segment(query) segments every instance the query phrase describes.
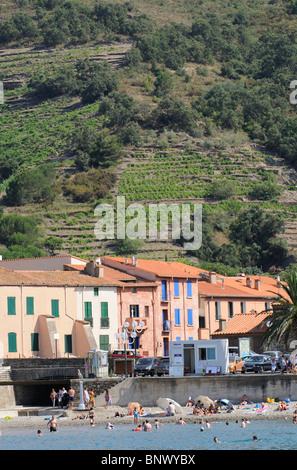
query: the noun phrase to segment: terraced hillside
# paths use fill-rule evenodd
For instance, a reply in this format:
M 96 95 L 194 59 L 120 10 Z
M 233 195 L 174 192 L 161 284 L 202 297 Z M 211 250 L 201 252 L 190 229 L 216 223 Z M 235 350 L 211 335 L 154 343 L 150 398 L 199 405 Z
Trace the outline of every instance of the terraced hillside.
M 21 214 L 37 218 L 43 230 L 44 237 L 53 237 L 62 241 L 55 253 L 70 253 L 87 258 L 119 251 L 117 240 L 95 240 L 94 229 L 97 220 L 93 209 L 102 202 L 116 205 L 116 196 L 125 196 L 127 206 L 134 201 L 146 205 L 157 202 L 173 203 L 200 202 L 211 221 L 211 237 L 219 247 L 231 241 L 228 221 L 234 220 L 242 209 L 255 206 L 266 212 L 283 217 L 285 231 L 282 235 L 288 243 L 290 261 L 295 261 L 297 246 L 297 172 L 294 165 L 294 108 L 285 108 L 288 96 L 276 87 L 276 83 L 287 91 L 287 81 L 294 70 L 294 61 L 280 65 L 281 61 L 294 56 L 295 44 L 290 33 L 297 23 L 296 14 L 287 2 L 251 2 L 244 8 L 231 2 L 202 0 L 195 5 L 191 2 L 139 1 L 132 5 L 117 0 L 110 2 L 76 2 L 28 0 L 5 0 L 1 11 L 0 36 L 4 34 L 1 25 L 15 14 L 26 13 L 37 29 L 29 38 L 25 34 L 17 41 L 8 41 L 0 46 L 0 77 L 4 84 L 5 100 L 0 116 L 0 192 L 4 214 Z M 87 174 L 94 137 L 103 131 L 107 132 L 113 144 L 119 138 L 122 154 L 106 171 L 117 174 L 114 188 L 100 197 L 78 198 L 64 190 L 67 184 L 75 175 Z M 17 205 L 7 204 L 7 191 L 16 176 L 47 163 L 53 164 L 57 176 L 50 186 L 51 197 Z M 117 81 L 114 90 L 87 102 L 79 91 L 71 88 L 85 62 L 88 66 L 87 74 L 93 74 L 92 65 L 109 63 Z M 158 259 L 175 259 L 186 258 L 198 263 L 200 257 L 184 251 L 182 244 L 171 241 L 148 241 L 134 248 L 142 256 Z M 40 96 L 31 84 L 37 79 L 48 86 L 48 76 L 59 89 L 51 89 L 52 96 Z M 56 17 L 54 26 L 66 36 L 53 46 L 44 46 L 51 36 L 47 22 Z M 75 28 L 58 21 L 58 17 L 68 18 L 72 7 Z M 73 142 L 85 127 L 90 133 L 82 136 L 79 148 Z M 87 38 L 79 28 L 91 22 Z M 279 41 L 285 49 L 279 53 L 275 48 Z M 102 19 L 96 9 L 98 5 L 105 11 Z M 272 193 L 263 195 L 265 184 Z M 143 31 L 135 28 L 137 21 L 143 26 Z M 64 87 L 63 77 L 71 77 Z M 272 62 L 269 67 L 265 61 L 268 56 Z M 270 74 L 275 69 L 279 73 L 275 77 Z M 284 25 L 288 35 L 283 37 Z

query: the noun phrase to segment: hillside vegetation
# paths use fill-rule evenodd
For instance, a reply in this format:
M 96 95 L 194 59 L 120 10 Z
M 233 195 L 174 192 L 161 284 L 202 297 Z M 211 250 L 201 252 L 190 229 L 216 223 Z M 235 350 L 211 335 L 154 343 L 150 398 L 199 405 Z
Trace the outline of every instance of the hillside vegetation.
M 290 84 L 297 78 L 297 5 L 295 0 L 210 1 L 136 0 L 129 2 L 113 1 L 45 0 L 4 0 L 1 5 L 0 36 L 0 78 L 4 85 L 4 103 L 0 105 L 0 181 L 2 212 L 0 219 L 1 253 L 4 258 L 68 252 L 88 258 L 108 253 L 134 254 L 157 259 L 183 259 L 220 272 L 279 272 L 295 261 L 297 226 L 297 174 L 295 168 L 297 156 L 297 120 Z M 203 203 L 203 241 L 200 250 L 185 252 L 182 239 L 165 241 L 97 240 L 94 234 L 96 219 L 94 209 L 100 202 L 115 204 L 117 195 L 125 196 L 127 205 L 136 202 L 146 206 L 152 202 Z

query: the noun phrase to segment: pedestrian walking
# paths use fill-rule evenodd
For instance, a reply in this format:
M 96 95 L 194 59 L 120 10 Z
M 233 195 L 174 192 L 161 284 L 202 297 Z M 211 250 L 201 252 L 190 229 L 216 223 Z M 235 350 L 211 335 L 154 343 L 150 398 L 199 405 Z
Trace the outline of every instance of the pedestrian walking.
M 55 407 L 56 404 L 57 394 L 55 390 L 56 389 L 52 389 L 50 394 L 50 398 L 52 402 L 52 407 Z
M 75 395 L 75 391 L 71 386 L 69 390 L 68 389 L 69 404 L 69 408 L 72 409 L 73 409 L 74 399 Z

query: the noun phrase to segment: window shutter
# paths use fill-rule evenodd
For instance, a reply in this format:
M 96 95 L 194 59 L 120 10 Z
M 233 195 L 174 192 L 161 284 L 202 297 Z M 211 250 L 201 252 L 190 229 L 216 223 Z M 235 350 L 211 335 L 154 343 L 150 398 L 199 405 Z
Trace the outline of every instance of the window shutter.
M 34 315 L 34 298 L 32 297 L 26 297 L 26 314 L 29 315 Z

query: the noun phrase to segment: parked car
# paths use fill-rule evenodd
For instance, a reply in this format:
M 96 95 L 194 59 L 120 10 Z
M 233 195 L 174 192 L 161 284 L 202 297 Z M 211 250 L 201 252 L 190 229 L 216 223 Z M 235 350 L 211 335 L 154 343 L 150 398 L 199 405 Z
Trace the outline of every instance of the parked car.
M 138 359 L 134 367 L 134 371 L 136 374 L 143 375 L 151 375 L 151 376 L 155 375 L 155 368 L 157 363 L 159 359 L 158 357 L 143 357 Z
M 155 368 L 155 373 L 158 377 L 159 376 L 166 374 L 169 374 L 169 357 L 161 357 L 163 358 L 159 358 Z
M 271 370 L 271 364 L 272 360 L 271 356 L 259 355 L 253 355 L 245 360 L 243 365 L 242 366 L 242 373 L 250 372 L 254 372 L 257 373 L 262 372 L 266 370 Z
M 118 349 L 120 350 L 115 350 L 111 355 L 112 358 L 125 358 L 125 353 L 124 349 Z M 135 358 L 135 350 L 129 349 L 127 349 L 126 352 L 127 358 Z M 141 358 L 145 356 L 141 355 L 137 352 L 136 353 L 136 358 Z
M 270 356 L 276 359 L 280 357 L 283 353 L 280 351 L 274 350 L 276 351 L 264 351 L 263 354 L 266 355 Z
M 244 363 L 244 362 L 239 356 L 235 355 L 229 355 L 229 373 L 231 373 L 236 374 L 237 372 L 242 370 L 242 366 Z

